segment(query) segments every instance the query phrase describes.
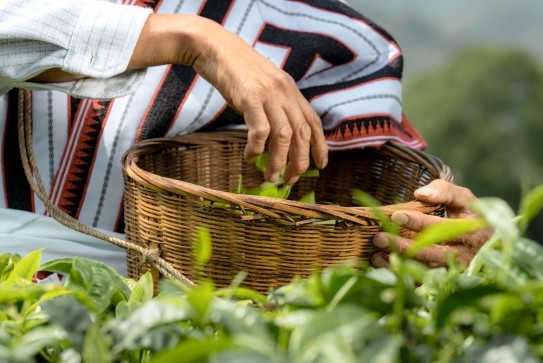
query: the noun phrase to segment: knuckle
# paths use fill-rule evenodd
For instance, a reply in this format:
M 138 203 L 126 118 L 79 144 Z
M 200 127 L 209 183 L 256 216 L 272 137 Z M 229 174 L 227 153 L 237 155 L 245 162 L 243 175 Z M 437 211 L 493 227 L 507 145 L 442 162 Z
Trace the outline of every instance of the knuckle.
M 309 166 L 309 159 L 307 158 L 300 158 L 302 159 L 297 159 L 292 161 L 289 170 L 292 174 L 297 175 L 301 174 L 306 171 Z
M 294 82 L 292 77 L 287 73 L 283 71 L 278 69 L 272 76 L 273 82 L 274 85 L 281 88 L 285 88 L 290 87 L 292 86 Z
M 253 108 L 256 107 L 260 107 L 268 97 L 269 93 L 265 85 L 260 82 L 256 81 L 247 81 L 245 84 L 245 91 L 241 93 L 244 95 L 239 102 L 243 109 Z
M 256 140 L 261 141 L 266 140 L 269 134 L 270 130 L 270 128 L 268 124 L 262 124 L 257 127 L 251 129 L 250 132 L 252 138 Z
M 276 137 L 278 142 L 282 144 L 286 144 L 290 143 L 291 137 L 292 139 L 293 131 L 289 124 L 284 124 L 280 126 L 279 126 L 275 132 L 273 137 Z
M 303 122 L 296 125 L 295 130 L 296 136 L 300 139 L 307 142 L 311 139 L 311 134 L 312 134 L 310 126 L 305 122 Z

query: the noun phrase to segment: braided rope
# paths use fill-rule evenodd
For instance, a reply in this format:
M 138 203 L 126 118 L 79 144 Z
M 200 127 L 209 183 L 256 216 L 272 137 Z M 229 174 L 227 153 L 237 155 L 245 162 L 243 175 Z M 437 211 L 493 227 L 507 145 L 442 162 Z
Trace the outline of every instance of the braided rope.
M 142 263 L 147 263 L 153 266 L 163 275 L 168 278 L 179 280 L 192 287 L 195 283 L 179 272 L 169 263 L 161 257 L 158 250 L 150 250 L 142 247 L 131 242 L 108 235 L 84 224 L 64 212 L 51 202 L 47 196 L 34 154 L 32 144 L 32 119 L 31 114 L 32 110 L 31 97 L 31 92 L 27 90 L 19 90 L 18 107 L 18 118 L 17 122 L 19 147 L 23 165 L 26 176 L 31 187 L 34 192 L 42 201 L 51 217 L 63 225 L 77 231 L 113 244 L 124 249 L 140 255 Z

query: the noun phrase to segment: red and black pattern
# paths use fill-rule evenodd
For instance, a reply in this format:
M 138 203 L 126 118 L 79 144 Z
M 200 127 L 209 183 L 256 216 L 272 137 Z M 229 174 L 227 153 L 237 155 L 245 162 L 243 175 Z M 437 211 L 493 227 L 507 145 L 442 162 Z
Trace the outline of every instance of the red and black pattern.
M 64 168 L 60 169 L 52 189 L 55 190 L 61 183 L 61 186 L 53 199 L 60 208 L 72 217 L 77 218 L 82 201 L 84 198 L 95 157 L 97 148 L 99 144 L 103 126 L 107 119 L 113 101 L 105 101 L 93 100 L 84 119 L 81 128 L 75 128 L 72 130 L 78 130 L 79 135 L 72 135 L 75 145 L 72 150 L 65 150 L 66 155 L 71 155 L 65 168 L 67 173 L 63 176 Z

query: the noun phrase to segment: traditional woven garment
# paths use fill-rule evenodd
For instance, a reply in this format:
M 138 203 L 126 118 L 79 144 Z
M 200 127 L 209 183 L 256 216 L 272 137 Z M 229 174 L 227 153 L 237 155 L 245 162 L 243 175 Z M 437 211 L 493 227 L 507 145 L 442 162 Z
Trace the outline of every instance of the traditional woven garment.
M 122 2 L 134 5 L 152 7 L 156 13 L 197 13 L 218 22 L 242 37 L 258 51 L 290 73 L 321 118 L 330 150 L 378 146 L 390 139 L 410 147 L 421 149 L 425 147 L 424 140 L 403 115 L 401 99 L 402 54 L 400 48 L 387 32 L 342 2 L 322 0 L 287 1 L 269 0 L 140 0 Z M 34 148 L 45 186 L 52 201 L 69 214 L 86 224 L 107 230 L 123 231 L 122 204 L 123 183 L 120 162 L 121 155 L 136 142 L 145 139 L 213 129 L 243 123 L 243 119 L 227 106 L 221 95 L 189 66 L 174 65 L 149 68 L 143 84 L 135 94 L 112 100 L 77 99 L 55 91 L 33 91 L 33 130 Z M 16 122 L 16 89 L 0 99 L 1 158 L 3 165 L 0 181 L 0 207 L 45 214 L 43 204 L 34 196 L 27 183 L 18 154 Z

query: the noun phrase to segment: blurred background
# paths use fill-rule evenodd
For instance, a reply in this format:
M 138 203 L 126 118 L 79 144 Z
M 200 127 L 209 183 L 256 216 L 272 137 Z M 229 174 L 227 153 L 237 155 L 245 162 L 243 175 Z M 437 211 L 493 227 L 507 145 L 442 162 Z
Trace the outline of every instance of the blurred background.
M 351 6 L 385 29 L 396 39 L 404 53 L 404 112 L 424 136 L 428 144 L 428 152 L 439 157 L 452 168 L 456 183 L 468 187 L 478 196 L 495 196 L 506 200 L 516 211 L 522 194 L 535 186 L 543 183 L 543 20 L 543 0 L 456 0 L 452 2 L 425 0 L 346 0 Z M 530 236 L 543 243 L 543 213 L 530 226 Z

